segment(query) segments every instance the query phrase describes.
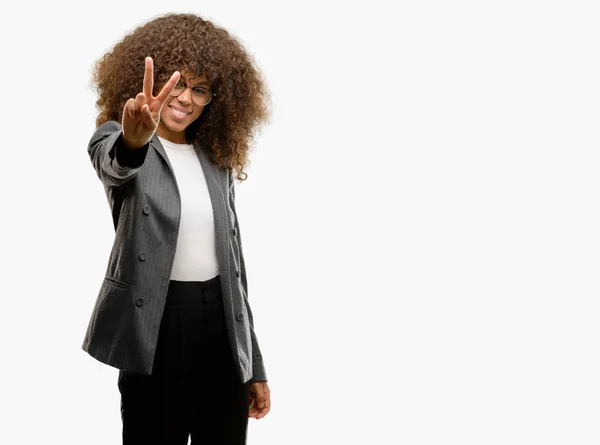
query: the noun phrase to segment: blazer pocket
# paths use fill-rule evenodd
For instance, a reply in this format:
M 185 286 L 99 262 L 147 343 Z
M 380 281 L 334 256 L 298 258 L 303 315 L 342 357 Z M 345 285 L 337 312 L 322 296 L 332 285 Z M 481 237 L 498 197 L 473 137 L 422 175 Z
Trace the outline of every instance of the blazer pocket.
M 117 287 L 124 288 L 122 289 L 127 289 L 129 286 L 129 284 L 111 277 L 106 276 L 104 279 L 106 281 L 112 284 Z

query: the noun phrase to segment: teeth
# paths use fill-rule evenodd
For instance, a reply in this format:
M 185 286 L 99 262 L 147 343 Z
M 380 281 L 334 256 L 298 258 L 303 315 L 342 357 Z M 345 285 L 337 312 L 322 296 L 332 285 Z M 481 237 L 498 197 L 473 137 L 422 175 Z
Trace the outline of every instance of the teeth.
M 187 113 L 185 113 L 173 108 L 174 107 L 170 107 L 171 109 L 174 113 L 175 114 L 182 117 L 187 115 Z

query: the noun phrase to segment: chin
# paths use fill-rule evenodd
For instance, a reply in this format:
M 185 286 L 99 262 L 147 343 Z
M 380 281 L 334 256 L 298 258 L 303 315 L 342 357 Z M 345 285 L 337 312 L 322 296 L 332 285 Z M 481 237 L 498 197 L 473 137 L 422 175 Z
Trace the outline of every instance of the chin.
M 166 121 L 165 123 L 167 127 L 170 130 L 176 132 L 180 132 L 186 129 L 189 124 L 189 123 L 186 118 L 186 122 L 175 122 L 171 120 Z

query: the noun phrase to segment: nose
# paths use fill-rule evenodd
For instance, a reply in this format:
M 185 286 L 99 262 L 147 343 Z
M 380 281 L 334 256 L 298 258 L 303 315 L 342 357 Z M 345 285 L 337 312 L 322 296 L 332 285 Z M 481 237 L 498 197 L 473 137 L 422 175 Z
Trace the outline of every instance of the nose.
M 183 103 L 189 104 L 191 101 L 191 93 L 192 95 L 191 89 L 192 88 L 188 87 L 178 96 L 177 95 L 178 100 Z

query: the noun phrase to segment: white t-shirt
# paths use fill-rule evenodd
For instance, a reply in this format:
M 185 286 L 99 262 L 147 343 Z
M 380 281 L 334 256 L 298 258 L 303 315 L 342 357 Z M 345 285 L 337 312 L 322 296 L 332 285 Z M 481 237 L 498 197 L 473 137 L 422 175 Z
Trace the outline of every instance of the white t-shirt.
M 171 274 L 171 279 L 181 281 L 205 281 L 218 275 L 219 271 L 216 253 L 214 218 L 211 200 L 203 170 L 197 155 L 191 144 L 177 144 L 158 137 L 165 150 L 173 169 L 181 199 L 181 218 L 174 263 Z

